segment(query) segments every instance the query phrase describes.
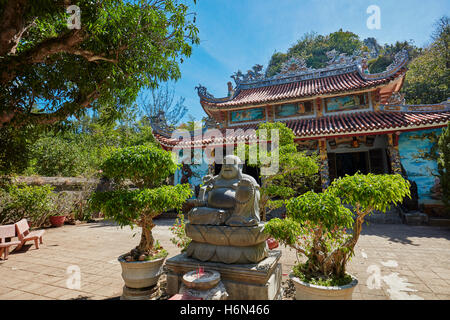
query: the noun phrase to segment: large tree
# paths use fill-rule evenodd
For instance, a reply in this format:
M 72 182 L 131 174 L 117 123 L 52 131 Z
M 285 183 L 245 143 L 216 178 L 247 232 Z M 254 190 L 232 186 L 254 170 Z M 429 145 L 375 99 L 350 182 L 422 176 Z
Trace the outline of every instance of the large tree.
M 439 103 L 447 99 L 450 95 L 449 85 L 450 83 L 450 55 L 449 51 L 450 39 L 450 20 L 448 16 L 444 16 L 436 22 L 434 31 L 432 37 L 432 42 L 428 47 L 423 50 L 423 53 L 409 63 L 409 68 L 402 91 L 405 93 L 406 102 L 412 104 L 426 104 Z
M 142 87 L 156 88 L 159 82 L 180 78 L 179 64 L 191 54 L 192 46 L 199 43 L 198 30 L 195 24 L 195 14 L 189 12 L 189 7 L 181 0 L 138 0 L 134 1 L 116 0 L 0 0 L 0 127 L 20 128 L 29 125 L 52 124 L 72 116 L 77 117 L 85 113 L 88 108 L 99 109 L 108 114 L 117 115 L 134 101 Z M 72 14 L 65 12 L 70 4 L 80 7 L 81 29 L 69 28 L 68 19 Z

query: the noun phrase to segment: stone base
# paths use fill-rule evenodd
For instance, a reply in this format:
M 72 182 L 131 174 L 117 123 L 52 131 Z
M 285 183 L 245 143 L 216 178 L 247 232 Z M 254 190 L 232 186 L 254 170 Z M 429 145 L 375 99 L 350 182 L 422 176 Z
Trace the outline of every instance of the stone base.
M 172 295 L 177 294 L 181 288 L 183 274 L 201 267 L 205 269 L 214 270 L 220 273 L 222 282 L 224 285 L 228 294 L 228 300 L 277 300 L 281 299 L 282 293 L 281 287 L 282 271 L 281 263 L 279 263 L 281 255 L 281 251 L 277 250 L 271 250 L 268 257 L 258 263 L 252 264 L 226 264 L 218 262 L 203 262 L 196 259 L 190 258 L 184 253 L 178 255 L 166 260 L 166 266 L 168 270 L 167 279 L 167 294 Z
M 207 290 L 198 290 L 191 288 L 185 287 L 187 286 L 183 283 L 182 282 L 181 287 L 179 293 L 182 294 L 186 294 L 189 296 L 197 298 L 204 300 L 227 300 L 228 296 L 228 293 L 227 293 L 223 283 L 220 281 L 216 286 Z
M 156 300 L 161 296 L 160 287 L 159 285 L 155 285 L 150 287 L 138 289 L 130 288 L 126 286 L 123 287 L 123 293 L 121 297 L 120 296 L 120 300 Z

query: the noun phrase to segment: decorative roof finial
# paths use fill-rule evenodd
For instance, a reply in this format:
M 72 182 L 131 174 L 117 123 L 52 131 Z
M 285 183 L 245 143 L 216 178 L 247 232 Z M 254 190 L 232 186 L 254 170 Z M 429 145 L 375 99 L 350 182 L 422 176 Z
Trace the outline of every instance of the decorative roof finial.
M 300 71 L 306 71 L 311 70 L 306 66 L 306 61 L 302 58 L 295 57 L 291 57 L 288 61 L 284 62 L 281 66 L 281 74 L 287 74 L 296 73 Z

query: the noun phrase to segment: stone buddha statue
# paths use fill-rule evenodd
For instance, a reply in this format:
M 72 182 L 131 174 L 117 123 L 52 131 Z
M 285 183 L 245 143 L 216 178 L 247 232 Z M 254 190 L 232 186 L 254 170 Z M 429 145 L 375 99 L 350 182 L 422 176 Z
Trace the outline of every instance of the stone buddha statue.
M 195 207 L 189 212 L 188 219 L 191 224 L 218 225 L 239 226 L 255 226 L 260 222 L 259 215 L 259 186 L 254 178 L 249 175 L 242 173 L 242 163 L 238 156 L 231 155 L 227 155 L 219 175 L 215 176 L 204 176 L 203 181 L 204 185 L 200 188 L 199 197 L 192 202 Z
M 189 201 L 190 206 L 193 207 L 188 214 L 189 221 L 186 225 L 186 235 L 192 239 L 186 254 L 202 261 L 212 261 L 228 263 L 255 263 L 267 257 L 268 250 L 265 241 L 268 237 L 263 232 L 264 224 L 260 222 L 259 213 L 259 203 L 260 197 L 259 186 L 254 178 L 242 172 L 242 163 L 238 156 L 229 155 L 224 158 L 224 163 L 219 174 L 215 176 L 208 175 L 203 178 L 203 185 L 200 190 L 198 198 Z

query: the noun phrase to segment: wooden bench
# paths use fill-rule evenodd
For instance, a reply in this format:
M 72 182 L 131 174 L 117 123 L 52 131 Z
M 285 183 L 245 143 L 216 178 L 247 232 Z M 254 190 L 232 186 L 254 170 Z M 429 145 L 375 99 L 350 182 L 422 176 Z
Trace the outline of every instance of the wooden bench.
M 30 232 L 28 223 L 26 219 L 23 219 L 18 222 L 15 225 L 18 237 L 21 243 L 20 244 L 18 248 L 19 249 L 28 241 L 34 240 L 35 245 L 36 249 L 39 249 L 39 243 L 43 243 L 42 237 L 45 231 L 43 230 L 39 230 Z
M 3 252 L 4 257 L 4 261 L 8 259 L 9 249 L 10 246 L 15 246 L 13 245 L 21 246 L 21 241 L 16 241 L 18 240 L 11 241 L 11 237 L 12 238 L 16 236 L 16 231 L 15 226 L 16 225 L 12 224 L 10 225 L 6 225 L 0 226 L 0 258 Z

